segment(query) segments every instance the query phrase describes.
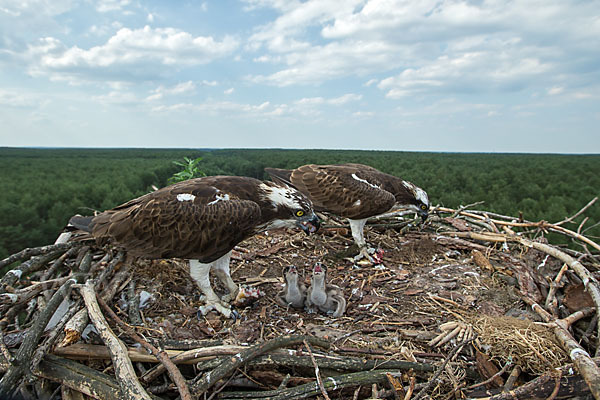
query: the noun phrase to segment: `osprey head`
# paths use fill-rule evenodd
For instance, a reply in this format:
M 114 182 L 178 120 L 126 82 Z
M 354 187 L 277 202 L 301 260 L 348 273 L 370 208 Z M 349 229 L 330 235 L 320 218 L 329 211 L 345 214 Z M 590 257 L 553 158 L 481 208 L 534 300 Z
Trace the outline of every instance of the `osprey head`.
M 422 189 L 418 187 L 410 182 L 406 181 L 402 181 L 403 186 L 408 190 L 408 192 L 412 195 L 409 201 L 408 207 L 414 209 L 421 217 L 423 223 L 427 219 L 430 206 L 428 196 L 426 192 Z
M 275 213 L 274 219 L 267 224 L 263 229 L 270 229 L 284 227 L 298 227 L 308 234 L 316 232 L 320 226 L 320 221 L 314 212 L 312 202 L 303 194 L 295 189 L 288 186 L 276 184 L 271 182 L 263 182 L 262 187 L 266 199 L 270 204 Z
M 283 273 L 284 277 L 288 278 L 291 277 L 298 277 L 298 271 L 296 266 L 294 265 L 289 265 L 283 269 Z
M 324 264 L 320 262 L 316 262 L 313 267 L 313 275 L 318 275 L 316 276 L 325 275 L 326 273 L 326 268 Z

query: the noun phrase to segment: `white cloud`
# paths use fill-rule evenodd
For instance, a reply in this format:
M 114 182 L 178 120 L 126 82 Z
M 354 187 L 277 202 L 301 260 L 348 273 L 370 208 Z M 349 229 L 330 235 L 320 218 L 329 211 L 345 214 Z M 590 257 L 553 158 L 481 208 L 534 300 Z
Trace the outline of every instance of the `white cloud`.
M 600 45 L 600 19 L 593 1 L 576 2 L 562 0 L 502 1 L 430 0 L 414 1 L 410 0 L 304 1 L 251 0 L 246 2 L 252 10 L 267 6 L 280 14 L 275 20 L 258 28 L 250 38 L 246 50 L 257 52 L 255 62 L 272 64 L 277 71 L 267 74 L 256 74 L 248 78 L 253 82 L 281 86 L 315 84 L 351 76 L 366 77 L 366 86 L 377 84 L 392 99 L 418 93 L 425 95 L 449 91 L 464 92 L 517 91 L 529 88 L 544 89 L 548 84 L 560 87 L 570 80 L 587 81 L 593 77 L 579 73 L 582 68 L 592 69 L 599 63 L 597 49 Z M 373 78 L 384 73 L 388 74 L 382 78 Z
M 549 89 L 548 90 L 548 95 L 558 95 L 564 92 L 564 87 L 553 87 Z
M 346 94 L 339 97 L 335 98 L 329 100 L 329 104 L 336 105 L 343 105 L 349 103 L 349 102 L 358 101 L 362 99 L 362 95 L 354 94 Z
M 228 88 L 230 89 L 226 89 L 224 92 L 225 95 L 229 95 L 233 93 L 234 93 L 235 89 L 233 88 Z
M 593 98 L 595 96 L 590 93 L 586 92 L 575 92 L 573 95 L 574 98 L 580 100 Z
M 230 54 L 238 45 L 237 39 L 227 36 L 220 42 L 209 36 L 201 36 L 195 37 L 186 32 L 172 28 L 153 28 L 146 26 L 141 29 L 122 28 L 104 44 L 85 49 L 75 46 L 67 48 L 60 40 L 50 37 L 40 39 L 37 44 L 29 46 L 28 55 L 33 64 L 30 69 L 31 75 L 49 75 L 55 79 L 82 80 L 107 79 L 107 75 L 118 80 L 128 80 L 138 76 L 150 76 L 182 67 L 205 64 Z
M 29 14 L 33 14 L 49 16 L 59 15 L 71 9 L 77 2 L 73 0 L 6 0 L 1 2 L 0 3 L 0 15 L 3 13 L 11 17 L 24 17 Z
M 117 11 L 121 10 L 125 7 L 129 6 L 131 4 L 131 0 L 97 0 L 96 5 L 96 11 L 103 13 L 113 11 Z
M 268 6 L 277 9 L 283 13 L 273 22 L 259 28 L 257 32 L 250 37 L 250 42 L 265 43 L 270 48 L 276 50 L 285 50 L 285 45 L 290 44 L 286 39 L 297 34 L 304 33 L 308 27 L 322 24 L 334 18 L 342 18 L 347 15 L 352 13 L 357 6 L 364 2 L 361 0 L 346 0 L 341 2 L 337 0 L 310 0 L 303 2 L 294 1 L 284 5 L 279 1 L 261 1 L 253 2 L 255 6 Z M 296 42 L 292 38 L 291 43 Z
M 256 105 L 232 102 L 228 101 L 205 101 L 207 102 L 197 104 L 191 103 L 179 103 L 171 105 L 162 105 L 154 107 L 151 111 L 158 112 L 177 112 L 181 111 L 192 112 L 197 112 L 202 114 L 230 116 L 269 116 L 280 106 L 273 106 L 267 101 Z
M 341 106 L 347 103 L 362 100 L 362 95 L 352 94 L 346 94 L 341 96 L 332 98 L 315 97 L 309 98 L 304 98 L 294 101 L 291 105 L 285 104 L 275 104 L 269 101 L 266 101 L 256 104 L 239 103 L 231 101 L 221 101 L 209 100 L 201 103 L 181 102 L 174 104 L 169 104 L 157 105 L 152 108 L 152 112 L 160 112 L 164 113 L 173 112 L 192 112 L 205 115 L 217 115 L 225 117 L 232 117 L 287 118 L 296 118 L 304 120 L 308 117 L 315 118 L 323 114 L 320 106 Z M 368 116 L 366 112 L 363 116 Z
M 346 104 L 353 101 L 357 101 L 362 99 L 362 95 L 354 94 L 347 94 L 334 98 L 326 99 L 322 97 L 303 98 L 299 100 L 295 101 L 295 104 L 301 106 L 312 106 L 325 104 L 330 105 L 338 106 Z
M 107 94 L 108 95 L 94 96 L 92 100 L 105 104 L 128 105 L 136 105 L 140 103 L 139 98 L 135 94 L 131 92 L 117 91 L 112 91 Z
M 405 50 L 384 42 L 335 42 L 322 46 L 315 46 L 305 52 L 293 52 L 282 56 L 288 67 L 272 74 L 267 76 L 261 75 L 251 77 L 252 82 L 265 83 L 281 86 L 287 86 L 297 84 L 317 84 L 330 80 L 350 75 L 362 76 L 374 71 L 380 70 L 384 71 L 400 64 L 405 55 Z
M 446 56 L 442 56 L 418 69 L 405 69 L 398 75 L 381 80 L 377 87 L 387 91 L 386 96 L 390 98 L 399 98 L 410 95 L 432 91 L 439 92 L 455 92 L 462 93 L 471 91 L 502 90 L 512 90 L 526 84 L 527 80 L 550 69 L 550 65 L 546 65 L 534 58 L 513 57 L 510 53 L 498 54 L 493 51 L 481 51 L 461 54 L 453 58 Z
M 178 84 L 172 87 L 159 86 L 157 89 L 153 90 L 151 95 L 145 98 L 148 101 L 154 101 L 159 100 L 163 98 L 168 95 L 176 95 L 189 94 L 194 93 L 196 88 L 196 84 L 191 81 L 187 81 Z
M 469 120 L 475 117 L 482 118 L 487 118 L 501 113 L 501 107 L 494 104 L 474 103 L 462 101 L 456 98 L 449 97 L 415 108 L 410 109 L 402 107 L 397 108 L 397 114 L 403 118 L 413 118 L 416 120 L 423 118 L 428 118 L 439 116 L 449 117 L 454 120 L 458 115 L 466 115 Z
M 202 85 L 207 86 L 217 86 L 218 84 L 218 82 L 217 81 L 213 81 L 203 80 L 201 83 Z
M 375 112 L 369 111 L 356 111 L 358 112 L 354 112 L 352 115 L 358 118 L 369 118 L 375 116 Z
M 101 26 L 96 25 L 92 25 L 88 30 L 91 35 L 98 36 L 103 36 L 107 35 L 111 32 L 113 32 L 122 28 L 123 27 L 122 23 L 118 21 L 115 21 L 110 24 L 100 25 Z
M 188 81 L 186 82 L 180 83 L 175 86 L 168 91 L 168 93 L 173 94 L 180 94 L 192 92 L 195 90 L 196 86 L 193 81 Z
M 3 107 L 26 108 L 36 108 L 49 101 L 42 96 L 31 93 L 24 92 L 21 90 L 9 90 L 0 88 L 0 104 Z

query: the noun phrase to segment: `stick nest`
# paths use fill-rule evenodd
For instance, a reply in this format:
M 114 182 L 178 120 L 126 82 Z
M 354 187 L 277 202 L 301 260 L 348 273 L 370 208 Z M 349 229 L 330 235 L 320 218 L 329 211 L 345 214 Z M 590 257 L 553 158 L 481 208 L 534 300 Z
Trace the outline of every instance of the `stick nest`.
M 492 317 L 487 315 L 473 320 L 473 326 L 478 335 L 478 339 L 484 352 L 492 359 L 503 365 L 509 362 L 520 367 L 524 371 L 537 375 L 541 375 L 551 369 L 557 368 L 568 362 L 568 355 L 559 345 L 552 330 L 548 327 L 531 321 L 507 316 Z
M 364 230 L 371 245 L 385 250 L 381 265 L 359 264 L 351 257 L 358 252 L 346 223 L 331 216 L 318 234 L 307 237 L 301 232 L 281 230 L 258 234 L 236 246 L 231 259 L 231 274 L 236 283 L 260 290 L 263 295 L 254 304 L 238 308 L 239 318 L 234 321 L 212 313 L 198 319 L 197 310 L 203 303 L 185 260 L 135 260 L 124 256 L 114 248 L 78 241 L 25 250 L 0 261 L 0 268 L 12 269 L 0 278 L 0 395 L 3 381 L 8 389 L 26 388 L 45 398 L 53 393 L 37 393 L 45 387 L 66 392 L 68 386 L 88 395 L 101 392 L 103 398 L 125 398 L 122 385 L 112 376 L 115 364 L 104 342 L 87 319 L 89 308 L 81 299 L 82 283 L 93 281 L 95 292 L 124 323 L 175 360 L 184 382 L 199 394 L 229 398 L 295 399 L 319 395 L 328 390 L 331 399 L 440 398 L 489 396 L 488 387 L 500 390 L 516 365 L 522 369 L 519 381 L 539 382 L 558 367 L 580 373 L 560 381 L 558 397 L 582 391 L 583 373 L 579 365 L 573 370 L 564 349 L 574 345 L 555 338 L 550 324 L 539 324 L 540 318 L 527 304 L 546 304 L 547 321 L 563 319 L 575 311 L 583 313 L 569 325 L 573 343 L 593 355 L 599 341 L 592 317 L 597 306 L 580 283 L 587 280 L 593 286 L 600 276 L 600 256 L 583 247 L 584 253 L 572 250 L 568 254 L 582 262 L 576 265 L 560 258 L 568 249 L 561 248 L 558 256 L 540 248 L 548 229 L 582 240 L 573 232 L 545 222 L 533 223 L 483 212 L 437 208 L 424 226 L 399 216 L 371 220 Z M 276 300 L 283 283 L 282 270 L 288 265 L 296 265 L 305 284 L 309 285 L 312 266 L 318 261 L 328 265 L 328 282 L 340 287 L 349 306 L 341 318 L 281 306 Z M 163 398 L 174 398 L 178 391 L 155 357 L 137 349 L 137 341 L 110 316 L 109 324 L 125 345 L 138 374 L 144 390 Z M 329 343 L 326 350 L 313 346 L 310 358 L 308 345 L 286 343 L 262 356 L 258 350 L 291 334 Z M 555 384 L 520 386 L 519 398 L 550 397 Z M 438 345 L 430 344 L 450 325 L 468 327 L 469 339 L 463 334 L 454 334 Z M 212 387 L 201 384 L 216 370 L 224 378 Z M 227 293 L 215 276 L 211 279 L 218 296 Z M 28 371 L 49 385 L 31 385 Z M 242 369 L 232 355 L 247 353 Z M 315 374 L 321 374 L 322 387 L 315 387 Z M 585 245 L 600 251 L 600 246 L 586 239 Z M 46 330 L 36 321 L 53 320 Z M 569 273 L 559 272 L 564 264 L 569 264 Z M 473 345 L 485 354 L 473 353 Z M 57 307 L 63 298 L 67 307 Z

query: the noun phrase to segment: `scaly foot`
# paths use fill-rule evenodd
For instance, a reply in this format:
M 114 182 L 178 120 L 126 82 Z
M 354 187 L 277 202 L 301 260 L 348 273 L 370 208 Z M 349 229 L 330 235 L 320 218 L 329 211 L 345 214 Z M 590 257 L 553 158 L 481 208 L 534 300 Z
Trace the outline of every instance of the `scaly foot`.
M 378 249 L 373 248 L 361 247 L 359 253 L 359 254 L 354 257 L 354 261 L 360 264 L 369 265 L 369 264 L 376 265 L 381 264 L 383 260 L 383 256 L 384 250 L 377 248 Z
M 363 264 L 374 264 L 374 260 L 371 256 L 375 249 L 365 247 L 361 247 L 359 253 L 354 257 L 354 261 Z

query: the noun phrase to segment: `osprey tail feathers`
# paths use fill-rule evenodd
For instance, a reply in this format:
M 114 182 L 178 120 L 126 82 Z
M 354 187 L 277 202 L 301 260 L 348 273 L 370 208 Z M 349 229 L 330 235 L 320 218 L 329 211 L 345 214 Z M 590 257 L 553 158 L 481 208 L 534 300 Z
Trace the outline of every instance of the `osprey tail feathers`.
M 67 228 L 72 228 L 81 230 L 90 233 L 92 232 L 91 221 L 92 223 L 93 216 L 86 216 L 76 215 L 71 217 L 68 224 Z

